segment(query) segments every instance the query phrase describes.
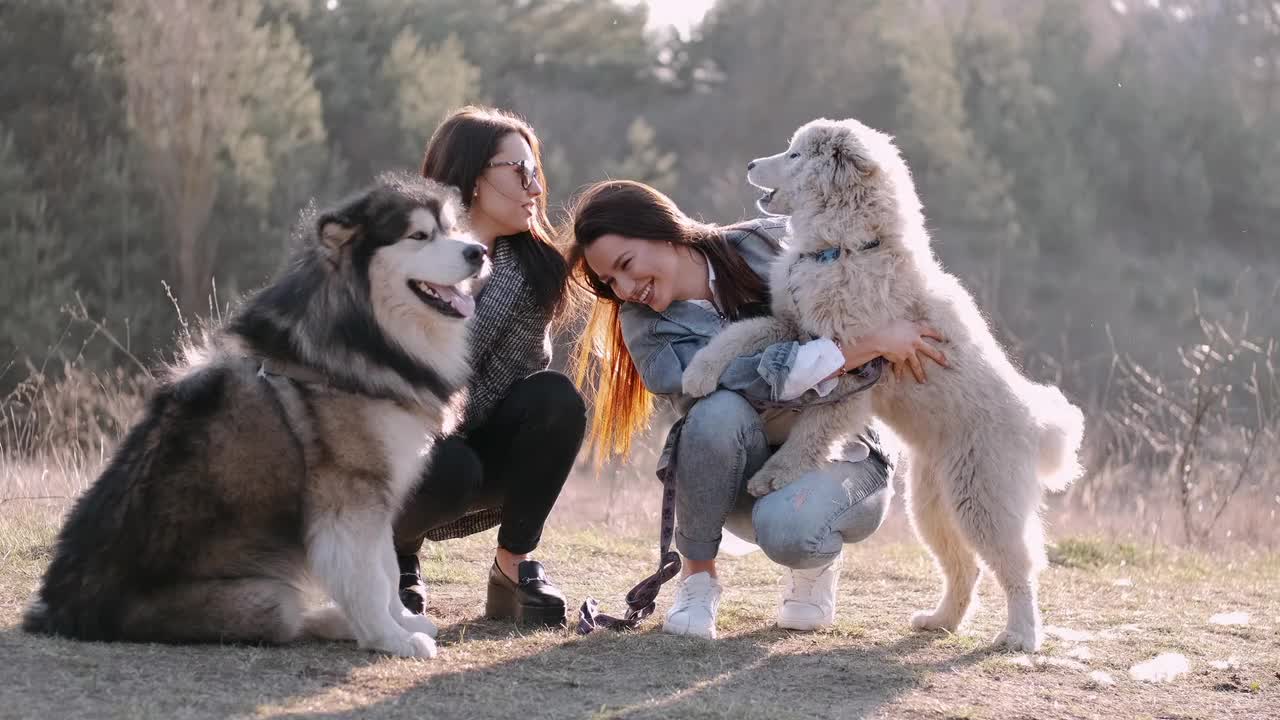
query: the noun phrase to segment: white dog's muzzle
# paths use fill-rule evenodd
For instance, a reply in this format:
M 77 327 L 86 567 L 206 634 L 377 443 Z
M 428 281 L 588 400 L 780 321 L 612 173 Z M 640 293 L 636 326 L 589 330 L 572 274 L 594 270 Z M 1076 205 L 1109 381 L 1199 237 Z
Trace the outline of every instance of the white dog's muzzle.
M 750 184 L 764 191 L 761 197 L 757 199 L 757 205 L 761 211 L 772 214 L 775 212 L 771 207 L 775 200 L 783 180 L 776 171 L 777 166 L 784 156 L 783 154 L 753 160 L 747 164 L 747 179 Z

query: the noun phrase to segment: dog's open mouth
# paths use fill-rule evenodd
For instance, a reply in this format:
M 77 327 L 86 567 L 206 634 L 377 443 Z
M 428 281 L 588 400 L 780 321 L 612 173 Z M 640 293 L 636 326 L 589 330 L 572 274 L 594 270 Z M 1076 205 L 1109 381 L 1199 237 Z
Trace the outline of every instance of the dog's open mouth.
M 408 280 L 408 287 L 423 303 L 449 317 L 462 318 L 470 317 L 474 313 L 475 301 L 471 295 L 456 286 L 446 286 L 438 285 L 419 280 Z
M 757 201 L 757 206 L 763 211 L 767 213 L 769 212 L 769 205 L 774 198 L 777 192 L 776 188 L 772 189 L 762 188 L 763 192 Z

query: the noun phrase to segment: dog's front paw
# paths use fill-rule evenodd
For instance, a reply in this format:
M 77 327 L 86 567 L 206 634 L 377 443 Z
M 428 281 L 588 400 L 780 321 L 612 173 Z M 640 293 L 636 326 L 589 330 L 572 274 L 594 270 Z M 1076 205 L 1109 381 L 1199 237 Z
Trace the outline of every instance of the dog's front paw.
M 438 633 L 438 627 L 429 619 L 426 616 L 414 613 L 406 609 L 402 611 L 397 620 L 400 626 L 410 633 L 421 633 L 433 638 L 437 637 Z
M 1005 649 L 1015 652 L 1038 652 L 1042 643 L 1040 635 L 1034 631 L 1028 632 L 1016 631 L 1007 629 L 994 636 L 992 643 L 996 648 Z
M 427 659 L 437 657 L 438 651 L 434 639 L 427 634 L 418 632 L 412 633 L 406 633 L 401 635 L 370 643 L 366 647 L 372 651 L 384 653 L 398 657 Z
M 936 611 L 919 611 L 912 615 L 910 622 L 913 629 L 921 631 L 943 631 L 953 633 L 957 630 L 960 624 L 958 619 L 946 617 Z
M 405 657 L 430 658 L 435 658 L 438 653 L 438 649 L 434 639 L 430 636 L 424 633 L 412 633 L 409 637 L 409 644 L 413 650 L 412 654 Z
M 698 398 L 707 396 L 717 389 L 722 371 L 711 362 L 702 358 L 702 353 L 696 355 L 684 372 L 682 378 L 682 390 L 685 395 Z
M 786 486 L 799 479 L 804 472 L 806 467 L 803 463 L 780 460 L 776 454 L 756 472 L 748 482 L 747 488 L 749 493 L 756 497 L 761 497 Z

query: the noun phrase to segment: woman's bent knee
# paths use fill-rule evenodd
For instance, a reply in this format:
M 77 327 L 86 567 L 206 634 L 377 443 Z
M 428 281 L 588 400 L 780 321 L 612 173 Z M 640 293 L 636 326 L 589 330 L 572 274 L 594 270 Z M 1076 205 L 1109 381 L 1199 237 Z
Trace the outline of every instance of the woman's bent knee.
M 841 536 L 845 544 L 861 542 L 875 533 L 882 525 L 888 513 L 892 498 L 893 492 L 891 487 L 887 486 L 866 497 L 857 507 L 853 509 L 836 530 Z
M 887 514 L 893 492 L 886 481 L 875 487 L 864 487 L 875 478 L 866 478 L 864 483 L 850 482 L 849 474 L 857 475 L 866 470 L 862 463 L 834 463 L 835 466 L 854 466 L 853 468 L 829 467 L 806 475 L 796 482 L 757 501 L 752 513 L 756 542 L 771 560 L 787 567 L 802 569 L 821 567 L 838 554 L 844 545 L 862 541 L 878 530 Z
M 509 397 L 514 397 L 529 407 L 537 409 L 535 415 L 543 420 L 545 425 L 554 427 L 559 433 L 577 429 L 577 435 L 583 435 L 586 423 L 586 406 L 582 395 L 567 376 L 555 371 L 547 370 L 534 373 L 517 382 L 511 389 Z
M 770 560 L 782 566 L 797 569 L 808 569 L 823 566 L 838 553 L 838 548 L 834 551 L 823 552 L 819 549 L 823 539 L 816 534 L 789 532 L 778 527 L 757 525 L 755 529 L 756 543 Z

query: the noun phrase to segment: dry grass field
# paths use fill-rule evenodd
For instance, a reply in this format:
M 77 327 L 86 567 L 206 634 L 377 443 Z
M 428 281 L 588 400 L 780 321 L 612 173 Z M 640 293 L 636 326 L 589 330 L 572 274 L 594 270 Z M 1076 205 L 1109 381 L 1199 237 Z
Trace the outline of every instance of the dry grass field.
M 309 643 L 292 647 L 108 645 L 29 636 L 18 629 L 20 616 L 50 557 L 50 546 L 67 503 L 87 486 L 140 406 L 145 384 L 126 374 L 98 375 L 69 368 L 57 383 L 30 385 L 0 406 L 0 718 L 509 718 L 1114 718 L 1187 719 L 1280 717 L 1280 468 L 1275 404 L 1258 402 L 1261 432 L 1233 424 L 1226 412 L 1203 432 L 1178 431 L 1171 457 L 1194 457 L 1163 472 L 1143 445 L 1093 445 L 1088 476 L 1047 508 L 1052 563 L 1043 576 L 1041 602 L 1050 637 L 1041 653 L 1031 656 L 993 651 L 986 643 L 1004 623 L 1004 597 L 988 578 L 970 626 L 957 636 L 916 634 L 906 622 L 913 610 L 932 607 L 941 585 L 931 562 L 906 525 L 900 495 L 883 530 L 846 553 L 836 627 L 813 635 L 773 627 L 780 572 L 759 552 L 724 559 L 720 639 L 712 642 L 663 635 L 657 616 L 633 633 L 578 636 L 570 631 L 530 631 L 482 619 L 485 578 L 496 531 L 423 548 L 432 616 L 441 627 L 441 655 L 431 662 L 378 657 L 346 644 Z M 649 440 L 628 460 L 597 475 L 584 466 L 572 476 L 537 553 L 574 605 L 595 596 L 607 612 L 621 612 L 625 590 L 653 569 L 659 489 L 652 476 L 657 444 Z M 1194 386 L 1160 386 L 1158 397 L 1205 398 L 1199 379 Z M 1280 387 L 1270 364 L 1266 386 L 1255 384 L 1255 399 Z M 675 592 L 669 585 L 658 600 L 663 613 Z
M 985 642 L 1003 622 L 1003 600 L 993 582 L 983 582 L 981 603 L 967 632 L 954 636 L 915 634 L 905 621 L 913 610 L 931 605 L 940 586 L 929 559 L 905 529 L 900 505 L 881 535 L 848 551 L 841 582 L 838 623 L 831 631 L 809 634 L 781 631 L 772 625 L 779 571 L 758 552 L 727 560 L 718 642 L 664 636 L 655 617 L 636 633 L 578 636 L 568 631 L 527 631 L 481 618 L 485 575 L 494 533 L 425 547 L 423 557 L 431 588 L 431 614 L 442 627 L 440 658 L 427 662 L 374 656 L 349 645 L 314 643 L 285 648 L 86 644 L 23 634 L 16 624 L 46 562 L 57 519 L 56 501 L 0 504 L 0 718 L 522 718 L 1180 718 L 1275 718 L 1280 706 L 1280 554 L 1237 547 L 1199 553 L 1082 538 L 1058 539 L 1043 579 L 1042 605 L 1051 636 L 1042 653 L 1032 656 L 992 652 Z M 555 514 L 540 554 L 575 605 L 591 595 L 616 612 L 626 588 L 649 571 L 656 553 L 646 516 L 616 517 L 609 526 L 578 521 L 595 491 L 578 478 L 569 503 Z M 1187 671 L 1163 683 L 1142 679 L 1131 668 L 1167 652 L 1185 657 Z

